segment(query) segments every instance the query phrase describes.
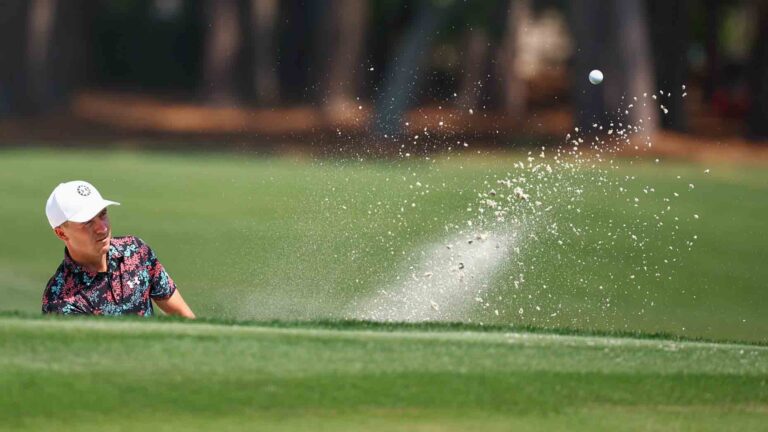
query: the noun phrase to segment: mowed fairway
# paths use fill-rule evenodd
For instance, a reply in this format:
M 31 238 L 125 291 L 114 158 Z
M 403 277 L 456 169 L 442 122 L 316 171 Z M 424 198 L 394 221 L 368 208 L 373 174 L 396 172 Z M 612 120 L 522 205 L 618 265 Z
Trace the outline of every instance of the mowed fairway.
M 428 431 L 577 430 L 678 431 L 765 430 L 768 423 L 768 346 L 508 332 L 496 329 L 347 324 L 244 325 L 85 319 L 46 319 L 0 315 L 0 429 L 38 431 L 197 430 L 407 430 Z

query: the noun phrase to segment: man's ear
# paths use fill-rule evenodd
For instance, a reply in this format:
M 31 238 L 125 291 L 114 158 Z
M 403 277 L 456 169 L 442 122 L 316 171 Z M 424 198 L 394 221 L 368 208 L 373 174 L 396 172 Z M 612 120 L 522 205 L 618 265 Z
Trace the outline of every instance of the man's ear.
M 60 225 L 59 227 L 54 228 L 54 232 L 56 236 L 60 239 L 65 242 L 69 239 L 63 229 L 62 229 Z

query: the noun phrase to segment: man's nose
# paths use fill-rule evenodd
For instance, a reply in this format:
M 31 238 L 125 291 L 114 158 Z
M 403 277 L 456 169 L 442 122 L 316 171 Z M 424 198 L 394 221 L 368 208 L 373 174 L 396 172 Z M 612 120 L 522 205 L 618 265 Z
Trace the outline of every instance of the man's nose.
M 105 218 L 101 218 L 97 219 L 96 229 L 97 233 L 104 233 L 108 231 L 109 229 L 109 223 L 107 219 Z

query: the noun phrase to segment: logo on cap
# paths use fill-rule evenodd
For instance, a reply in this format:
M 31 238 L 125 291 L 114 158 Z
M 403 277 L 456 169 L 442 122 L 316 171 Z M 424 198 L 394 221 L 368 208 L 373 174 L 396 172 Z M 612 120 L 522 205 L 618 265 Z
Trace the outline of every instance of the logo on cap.
M 77 193 L 82 196 L 87 196 L 91 194 L 91 190 L 88 186 L 84 185 L 81 185 L 77 187 Z

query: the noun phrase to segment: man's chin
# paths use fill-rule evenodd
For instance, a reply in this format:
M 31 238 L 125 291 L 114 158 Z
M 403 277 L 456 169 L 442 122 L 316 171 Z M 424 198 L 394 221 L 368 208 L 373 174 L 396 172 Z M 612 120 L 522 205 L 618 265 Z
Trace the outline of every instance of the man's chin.
M 107 237 L 107 238 L 97 243 L 97 247 L 101 253 L 106 253 L 106 251 L 108 251 L 110 244 L 110 237 Z

